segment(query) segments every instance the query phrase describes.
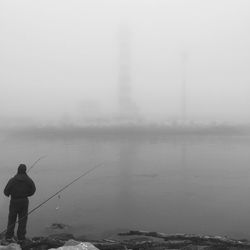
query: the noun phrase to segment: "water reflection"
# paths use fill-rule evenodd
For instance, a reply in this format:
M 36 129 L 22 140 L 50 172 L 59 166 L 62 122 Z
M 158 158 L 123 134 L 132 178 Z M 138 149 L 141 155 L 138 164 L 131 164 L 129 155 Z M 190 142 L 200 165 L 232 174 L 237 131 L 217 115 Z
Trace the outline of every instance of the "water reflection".
M 135 164 L 138 164 L 137 159 L 137 151 L 138 143 L 133 143 L 126 142 L 119 145 L 119 174 L 118 178 L 119 184 L 119 191 L 117 192 L 117 196 L 116 200 L 117 204 L 117 209 L 119 215 L 118 219 L 121 225 L 129 225 L 133 224 L 133 215 L 136 214 L 136 199 L 134 190 L 134 183 L 133 176 L 135 168 Z

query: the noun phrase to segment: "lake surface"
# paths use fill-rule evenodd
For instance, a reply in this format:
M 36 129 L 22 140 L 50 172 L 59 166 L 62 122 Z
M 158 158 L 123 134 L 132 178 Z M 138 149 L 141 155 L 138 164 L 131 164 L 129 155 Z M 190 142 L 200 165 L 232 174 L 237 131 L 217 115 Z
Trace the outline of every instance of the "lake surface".
M 226 235 L 236 238 L 250 238 L 250 138 L 246 136 L 208 136 L 204 135 L 194 136 L 170 136 L 163 139 L 151 137 L 147 139 L 125 138 L 108 139 L 88 138 L 69 138 L 18 137 L 2 135 L 0 141 L 1 145 L 0 156 L 0 187 L 2 191 L 10 177 L 14 175 L 19 164 L 24 163 L 30 166 L 41 156 L 46 155 L 44 159 L 38 162 L 29 174 L 36 184 L 37 192 L 30 200 L 30 209 L 38 205 L 74 179 L 100 162 L 104 164 L 66 189 L 61 195 L 54 198 L 29 216 L 28 227 L 28 236 L 32 236 L 45 234 L 48 226 L 56 222 L 70 225 L 72 232 L 76 235 L 97 235 L 108 236 L 117 231 L 122 230 L 134 229 L 156 231 L 168 233 L 190 233 L 218 235 Z M 0 198 L 0 215 L 2 231 L 4 230 L 7 222 L 8 206 L 9 200 L 2 194 Z

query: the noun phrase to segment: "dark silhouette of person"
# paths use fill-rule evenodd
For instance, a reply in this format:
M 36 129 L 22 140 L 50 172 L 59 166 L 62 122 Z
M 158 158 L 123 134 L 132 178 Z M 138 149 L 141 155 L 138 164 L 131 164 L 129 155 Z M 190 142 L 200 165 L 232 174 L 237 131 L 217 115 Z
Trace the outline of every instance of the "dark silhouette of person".
M 7 230 L 5 236 L 6 240 L 12 241 L 14 235 L 14 231 L 16 222 L 18 216 L 18 221 L 17 238 L 20 242 L 25 240 L 27 220 L 28 218 L 28 209 L 29 201 L 28 197 L 31 196 L 35 193 L 36 189 L 35 185 L 32 179 L 27 175 L 26 170 L 27 169 L 25 164 L 20 164 L 18 168 L 17 173 L 14 177 L 9 180 L 4 190 L 4 194 L 8 197 L 11 196 L 9 207 L 8 223 Z

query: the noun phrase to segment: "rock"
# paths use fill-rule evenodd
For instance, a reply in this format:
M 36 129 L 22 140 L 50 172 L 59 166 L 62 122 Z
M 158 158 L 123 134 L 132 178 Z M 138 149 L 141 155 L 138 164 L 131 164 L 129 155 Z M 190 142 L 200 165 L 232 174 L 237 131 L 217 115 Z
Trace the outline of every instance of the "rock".
M 67 231 L 71 229 L 71 226 L 61 223 L 52 223 L 51 225 L 46 227 L 45 230 L 51 232 L 63 232 Z
M 68 225 L 61 223 L 52 223 L 50 227 L 48 228 L 53 229 L 67 229 L 70 227 Z
M 193 244 L 192 243 L 192 241 L 188 240 L 169 240 L 171 241 L 167 241 L 165 244 L 169 247 L 174 248 L 178 248 L 178 249 L 185 246 Z
M 75 239 L 74 235 L 73 234 L 65 233 L 61 233 L 57 234 L 53 234 L 48 236 L 48 238 L 57 240 L 66 241 L 67 241 L 71 239 Z
M 20 245 L 15 243 L 11 243 L 11 244 L 4 246 L 1 245 L 0 248 L 0 250 L 21 250 L 21 249 Z
M 190 245 L 180 248 L 182 250 L 198 250 L 198 246 L 196 245 Z
M 65 246 L 73 246 L 77 245 L 81 243 L 80 241 L 76 241 L 76 240 L 71 239 L 67 241 L 64 245 Z
M 58 248 L 52 248 L 49 250 L 99 250 L 99 249 L 95 247 L 92 243 L 88 242 L 81 242 L 77 245 L 70 246 L 72 245 L 63 246 Z
M 134 237 L 137 235 L 141 237 L 142 236 L 151 236 L 152 238 L 165 240 L 167 248 L 186 249 L 211 250 L 225 250 L 223 249 L 243 250 L 250 249 L 250 242 L 247 240 L 241 241 L 243 240 L 235 240 L 225 236 L 208 236 L 189 234 L 166 234 L 154 232 L 140 231 L 130 231 L 126 233 L 120 233 L 119 235 L 123 237 L 125 236 Z

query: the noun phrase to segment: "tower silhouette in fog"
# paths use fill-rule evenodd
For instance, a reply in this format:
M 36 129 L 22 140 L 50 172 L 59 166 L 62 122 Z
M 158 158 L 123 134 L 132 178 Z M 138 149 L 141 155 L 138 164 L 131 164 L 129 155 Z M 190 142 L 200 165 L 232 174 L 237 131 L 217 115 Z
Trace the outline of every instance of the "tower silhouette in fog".
M 123 25 L 120 29 L 119 36 L 119 67 L 118 92 L 119 118 L 123 120 L 133 120 L 138 118 L 138 112 L 137 107 L 132 97 L 131 80 L 131 52 L 130 43 L 131 35 L 129 31 L 128 27 Z

